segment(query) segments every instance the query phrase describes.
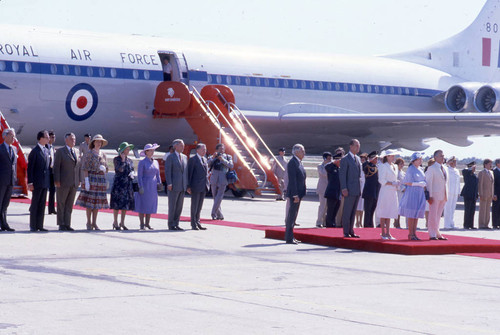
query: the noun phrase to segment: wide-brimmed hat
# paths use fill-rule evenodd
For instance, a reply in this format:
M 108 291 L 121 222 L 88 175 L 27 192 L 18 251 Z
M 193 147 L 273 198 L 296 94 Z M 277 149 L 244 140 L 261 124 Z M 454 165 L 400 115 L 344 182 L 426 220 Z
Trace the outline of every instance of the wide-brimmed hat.
M 415 152 L 411 155 L 410 160 L 410 162 L 412 162 L 418 159 L 423 157 L 423 153 L 419 152 Z
M 159 147 L 161 146 L 156 143 L 152 144 L 149 143 L 145 145 L 143 151 L 140 152 L 141 157 L 142 156 L 145 156 L 145 151 L 150 150 L 155 150 Z
M 102 145 L 102 147 L 106 146 L 108 143 L 109 142 L 105 139 L 103 137 L 101 134 L 95 134 L 90 143 L 92 144 L 93 142 L 98 140 L 103 142 Z
M 386 150 L 382 152 L 381 151 L 380 157 L 383 157 L 391 155 L 397 155 L 402 153 L 402 152 L 396 149 L 388 149 Z
M 129 142 L 122 142 L 119 146 L 117 150 L 117 151 L 119 154 L 123 153 L 124 150 L 128 148 L 130 148 L 130 150 L 132 150 L 134 149 L 134 145 L 132 144 L 127 143 Z

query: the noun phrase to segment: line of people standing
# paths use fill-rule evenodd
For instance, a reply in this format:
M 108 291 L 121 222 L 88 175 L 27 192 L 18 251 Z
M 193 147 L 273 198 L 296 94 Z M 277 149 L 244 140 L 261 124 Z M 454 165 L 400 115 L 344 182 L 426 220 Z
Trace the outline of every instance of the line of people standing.
M 57 200 L 57 210 L 49 211 L 57 214 L 57 223 L 60 231 L 73 231 L 71 219 L 74 204 L 85 208 L 87 220 L 86 225 L 87 230 L 100 230 L 97 221 L 99 210 L 113 208 L 113 221 L 112 228 L 116 230 L 128 230 L 124 223 L 127 211 L 134 211 L 139 214 L 140 230 L 153 229 L 150 224 L 151 215 L 157 213 L 158 203 L 158 192 L 163 188 L 158 161 L 153 156 L 159 144 L 146 144 L 140 154 L 143 158 L 138 164 L 137 173 L 129 155 L 135 146 L 124 141 L 117 149 L 118 154 L 113 160 L 115 174 L 108 203 L 107 193 L 108 186 L 106 175 L 109 171 L 106 156 L 101 149 L 109 143 L 100 133 L 94 136 L 86 133 L 85 141 L 80 144 L 80 150 L 75 149 L 76 135 L 68 132 L 64 137 L 65 145 L 57 150 L 52 145 L 55 139 L 55 133 L 43 130 L 37 134 L 37 144 L 31 151 L 28 157 L 28 189 L 33 193 L 30 208 L 30 230 L 45 232 L 44 223 L 44 213 L 48 194 L 53 183 Z M 225 175 L 234 166 L 230 155 L 226 154 L 224 144 L 217 144 L 215 153 L 208 159 L 206 144 L 199 143 L 196 147 L 196 154 L 188 159 L 183 153 L 184 143 L 180 138 L 172 143 L 173 151 L 166 161 L 165 168 L 166 187 L 168 191 L 168 230 L 183 230 L 179 225 L 185 192 L 191 194 L 191 229 L 196 230 L 207 230 L 200 223 L 200 214 L 206 194 L 211 187 L 214 198 L 214 204 L 212 208 L 212 220 L 224 220 L 221 208 L 224 192 L 228 183 Z M 15 231 L 7 223 L 6 214 L 16 177 L 17 152 L 13 146 L 16 131 L 7 128 L 2 134 L 4 142 L 0 147 L 0 230 Z M 80 194 L 76 197 L 77 190 L 81 186 Z

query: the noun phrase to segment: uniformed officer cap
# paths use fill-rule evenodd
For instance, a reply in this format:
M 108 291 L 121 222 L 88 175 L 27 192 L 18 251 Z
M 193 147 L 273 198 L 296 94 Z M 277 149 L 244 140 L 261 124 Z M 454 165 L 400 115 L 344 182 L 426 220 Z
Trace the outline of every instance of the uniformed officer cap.
M 373 151 L 369 153 L 368 156 L 369 159 L 374 159 L 372 158 L 378 157 L 378 153 L 377 151 Z
M 339 159 L 343 158 L 343 154 L 340 152 L 336 154 L 331 158 L 335 159 Z
M 323 159 L 325 159 L 332 156 L 332 153 L 327 151 L 328 152 L 324 152 L 323 155 Z
M 469 168 L 477 164 L 475 163 L 477 162 L 473 161 L 468 163 L 467 162 L 467 167 L 469 167 Z
M 281 147 L 281 149 L 280 147 L 278 151 L 281 152 L 285 152 L 285 148 L 283 147 Z

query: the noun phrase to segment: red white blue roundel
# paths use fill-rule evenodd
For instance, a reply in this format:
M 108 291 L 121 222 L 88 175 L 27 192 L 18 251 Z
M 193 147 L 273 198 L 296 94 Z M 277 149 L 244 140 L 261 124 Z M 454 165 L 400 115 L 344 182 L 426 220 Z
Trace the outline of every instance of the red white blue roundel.
M 90 84 L 81 83 L 74 86 L 69 92 L 66 99 L 66 109 L 68 116 L 72 119 L 76 121 L 80 121 L 88 119 L 95 111 L 97 107 L 98 103 L 98 96 L 96 91 Z

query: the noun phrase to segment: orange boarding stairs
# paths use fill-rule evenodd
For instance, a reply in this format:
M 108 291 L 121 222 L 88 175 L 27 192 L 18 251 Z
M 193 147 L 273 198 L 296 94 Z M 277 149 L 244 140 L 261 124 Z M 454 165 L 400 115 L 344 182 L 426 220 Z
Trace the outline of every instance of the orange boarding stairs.
M 233 157 L 234 167 L 239 179 L 235 184 L 230 186 L 235 196 L 243 196 L 247 190 L 258 195 L 264 193 L 280 193 L 278 182 L 271 168 L 268 159 L 257 150 L 257 143 L 264 143 L 258 134 L 241 112 L 234 106 L 234 96 L 230 87 L 219 85 L 210 85 L 203 87 L 201 95 L 194 87 L 192 92 L 185 84 L 178 82 L 162 82 L 157 86 L 155 101 L 155 118 L 184 118 L 189 124 L 198 137 L 199 142 L 206 143 L 208 151 L 213 151 L 217 143 L 224 143 L 227 153 Z M 218 98 L 222 91 L 225 96 Z M 270 150 L 263 144 L 271 156 Z
M 28 193 L 27 178 L 27 161 L 19 142 L 16 138 L 13 144 L 17 149 L 17 185 L 14 185 L 12 196 L 15 197 L 27 197 Z M 0 126 L 2 134 L 5 129 L 10 128 L 3 114 L 0 111 Z M 4 137 L 0 136 L 0 144 L 3 144 L 3 138 Z

